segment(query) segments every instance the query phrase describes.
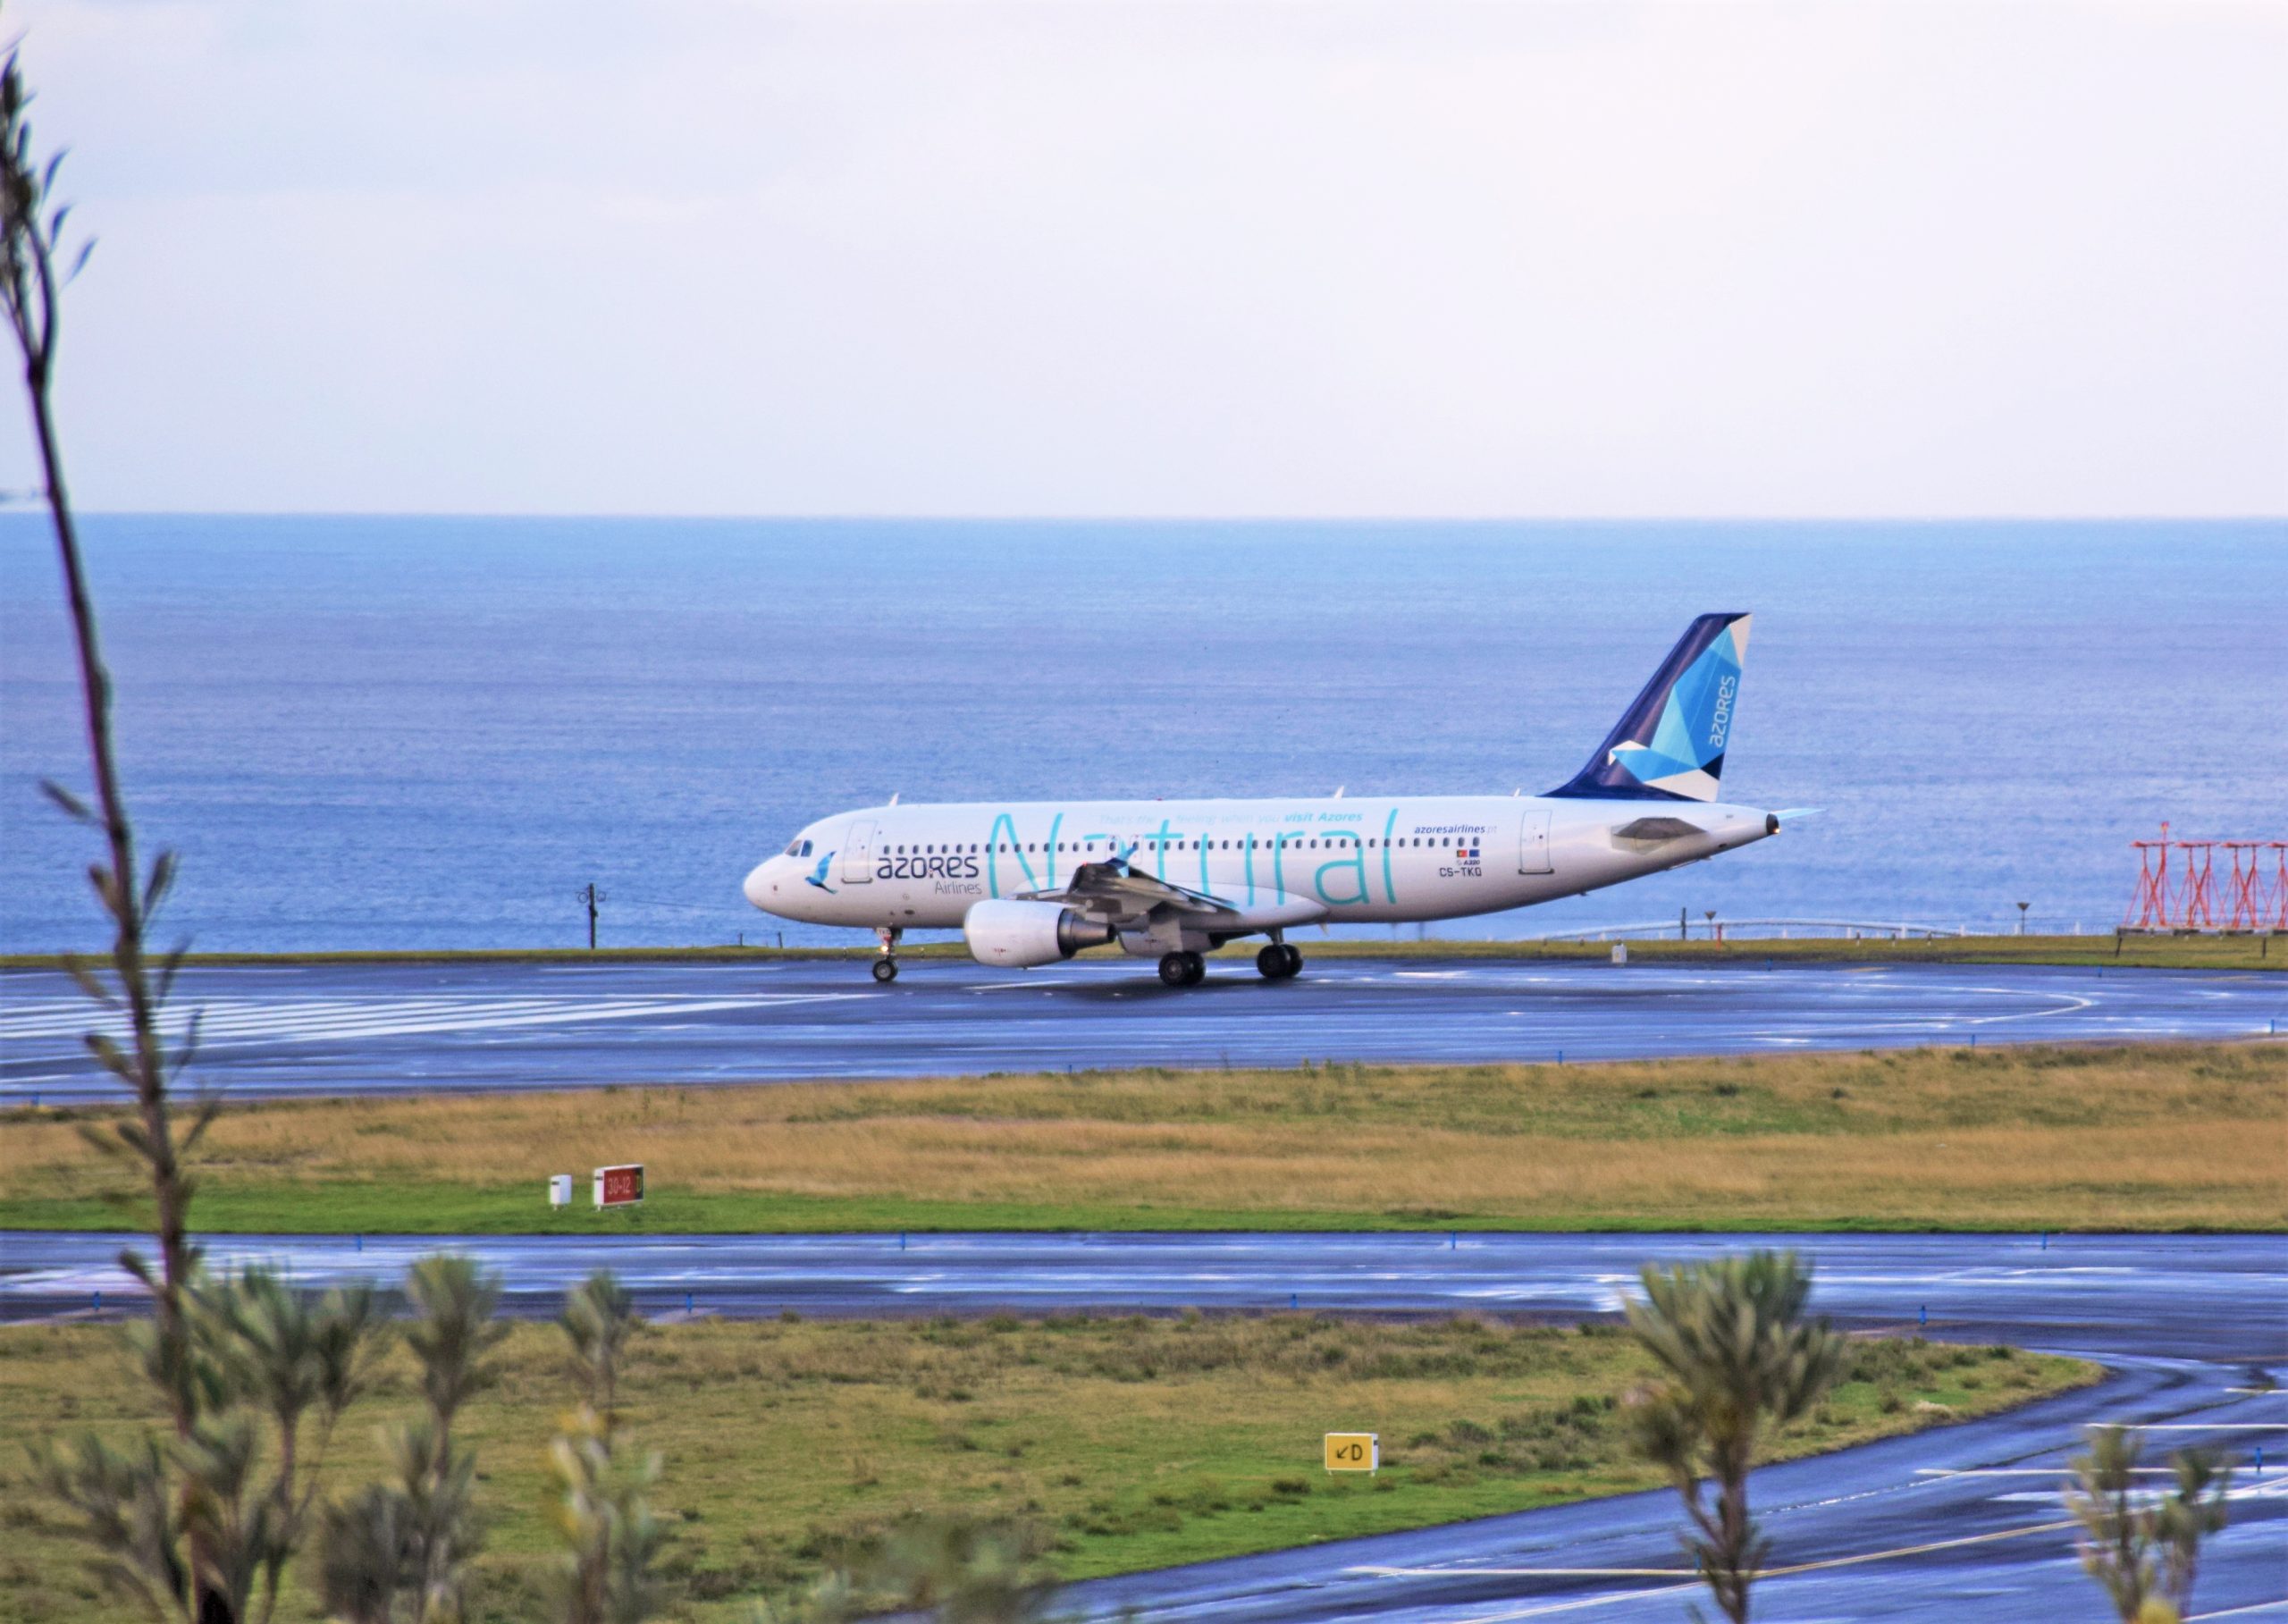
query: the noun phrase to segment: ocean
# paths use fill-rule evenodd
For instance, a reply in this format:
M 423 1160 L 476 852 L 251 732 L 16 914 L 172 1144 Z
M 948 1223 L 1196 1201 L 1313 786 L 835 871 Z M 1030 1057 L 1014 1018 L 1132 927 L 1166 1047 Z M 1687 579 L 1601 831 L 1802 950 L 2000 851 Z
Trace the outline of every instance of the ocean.
M 1695 612 L 1748 610 L 1757 615 L 1723 785 L 1730 800 L 1822 812 L 1747 851 L 1580 899 L 1434 929 L 1438 935 L 1506 936 L 1690 916 L 1874 920 L 2009 928 L 2110 930 L 2130 899 L 2137 837 L 2288 837 L 2288 524 L 2258 522 L 1856 523 L 948 522 L 95 516 L 83 523 L 113 673 L 123 772 L 146 844 L 180 848 L 183 872 L 161 931 L 217 950 L 574 946 L 586 939 L 582 887 L 599 887 L 606 945 L 859 940 L 764 918 L 740 898 L 740 877 L 810 817 L 881 800 L 1541 791 L 1572 774 Z M 0 949 L 92 947 L 103 936 L 82 876 L 95 845 L 37 794 L 43 775 L 83 787 L 88 777 L 55 558 L 42 517 L 0 517 Z

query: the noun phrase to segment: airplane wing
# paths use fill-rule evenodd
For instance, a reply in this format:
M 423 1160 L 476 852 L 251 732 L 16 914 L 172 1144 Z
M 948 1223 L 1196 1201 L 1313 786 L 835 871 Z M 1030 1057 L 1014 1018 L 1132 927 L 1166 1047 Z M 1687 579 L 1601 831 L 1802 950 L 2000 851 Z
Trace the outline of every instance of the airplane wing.
M 1275 891 L 1258 889 L 1245 905 L 1176 885 L 1137 872 L 1123 857 L 1080 865 L 1064 888 L 1022 894 L 1022 899 L 1056 902 L 1103 919 L 1125 931 L 1179 920 L 1201 931 L 1240 933 L 1299 925 L 1323 919 L 1330 910 L 1323 902 Z
M 1237 924 L 1241 912 L 1218 898 L 1135 872 L 1124 860 L 1116 859 L 1079 865 L 1063 888 L 1021 894 L 1023 900 L 1052 901 L 1117 921 L 1147 917 L 1163 908 L 1207 921 L 1220 918 Z

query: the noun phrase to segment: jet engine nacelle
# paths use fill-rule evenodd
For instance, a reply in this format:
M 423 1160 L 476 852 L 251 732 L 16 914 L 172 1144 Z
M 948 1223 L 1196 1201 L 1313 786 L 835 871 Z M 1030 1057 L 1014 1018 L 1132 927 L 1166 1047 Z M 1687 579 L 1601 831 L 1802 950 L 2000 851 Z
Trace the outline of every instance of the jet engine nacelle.
M 1107 944 L 1115 938 L 1114 928 L 1055 902 L 998 899 L 977 902 L 964 914 L 963 933 L 970 953 L 980 963 L 1001 967 L 1031 967 L 1067 960 L 1083 948 Z

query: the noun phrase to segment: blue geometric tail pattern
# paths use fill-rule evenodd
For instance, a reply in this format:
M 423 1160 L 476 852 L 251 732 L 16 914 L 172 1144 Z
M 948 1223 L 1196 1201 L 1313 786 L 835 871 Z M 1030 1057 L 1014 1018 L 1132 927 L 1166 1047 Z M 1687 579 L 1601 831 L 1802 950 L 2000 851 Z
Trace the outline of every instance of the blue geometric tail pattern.
M 1726 746 L 1733 723 L 1752 617 L 1747 613 L 1703 614 L 1696 618 L 1586 765 L 1570 781 L 1548 794 L 1558 796 L 1714 801 L 1719 791 Z

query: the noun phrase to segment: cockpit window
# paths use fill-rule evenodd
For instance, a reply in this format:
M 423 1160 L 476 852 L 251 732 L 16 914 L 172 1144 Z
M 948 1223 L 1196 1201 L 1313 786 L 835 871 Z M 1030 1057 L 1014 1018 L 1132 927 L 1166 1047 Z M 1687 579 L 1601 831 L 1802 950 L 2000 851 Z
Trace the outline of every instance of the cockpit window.
M 812 854 L 812 842 L 806 838 L 800 843 L 800 855 L 806 857 Z
M 807 856 L 812 854 L 812 844 L 811 840 L 798 837 L 786 847 L 783 854 L 789 856 Z

